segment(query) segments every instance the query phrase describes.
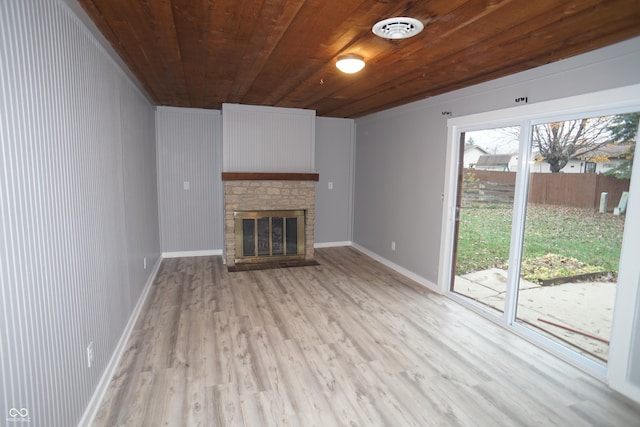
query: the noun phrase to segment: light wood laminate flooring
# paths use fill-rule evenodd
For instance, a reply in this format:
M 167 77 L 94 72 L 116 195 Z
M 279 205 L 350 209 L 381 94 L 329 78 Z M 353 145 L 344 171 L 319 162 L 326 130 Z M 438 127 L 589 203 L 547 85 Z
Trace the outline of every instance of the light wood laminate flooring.
M 315 250 L 320 266 L 228 273 L 220 257 L 165 259 L 93 425 L 100 426 L 510 426 L 640 426 L 640 407 L 587 375 L 445 297 L 429 291 L 349 247 Z

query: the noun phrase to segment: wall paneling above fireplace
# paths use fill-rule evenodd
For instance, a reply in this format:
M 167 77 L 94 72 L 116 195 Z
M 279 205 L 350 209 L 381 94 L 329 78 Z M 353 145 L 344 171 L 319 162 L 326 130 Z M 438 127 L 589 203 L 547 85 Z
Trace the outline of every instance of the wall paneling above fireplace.
M 223 104 L 223 172 L 315 172 L 315 111 L 311 110 L 271 107 L 230 104 Z

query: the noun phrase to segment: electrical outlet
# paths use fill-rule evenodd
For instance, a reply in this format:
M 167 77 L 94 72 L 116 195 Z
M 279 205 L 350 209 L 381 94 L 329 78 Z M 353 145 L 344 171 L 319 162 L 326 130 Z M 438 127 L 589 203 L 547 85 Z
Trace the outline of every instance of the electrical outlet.
M 147 260 L 145 256 L 143 259 L 143 267 L 145 271 L 147 268 Z
M 391 247 L 392 251 L 395 251 L 396 249 L 396 242 L 394 241 L 391 242 Z
M 328 189 L 331 190 L 333 189 L 333 182 L 329 182 L 328 185 Z
M 94 353 L 93 342 L 90 342 L 86 349 L 87 351 L 87 362 L 88 368 L 92 368 L 91 367 L 94 361 Z

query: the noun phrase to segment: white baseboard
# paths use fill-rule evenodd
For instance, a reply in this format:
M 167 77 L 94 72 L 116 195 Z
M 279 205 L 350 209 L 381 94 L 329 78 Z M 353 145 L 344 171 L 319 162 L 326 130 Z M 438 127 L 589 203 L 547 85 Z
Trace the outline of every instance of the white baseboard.
M 377 261 L 401 274 L 406 277 L 431 290 L 435 292 L 440 293 L 437 285 L 421 276 L 418 275 L 403 267 L 398 265 L 379 255 L 361 246 L 356 243 L 352 243 L 352 247 Z
M 115 373 L 124 352 L 132 331 L 141 312 L 150 290 L 161 265 L 162 257 L 159 257 L 138 300 L 116 347 L 107 365 L 78 425 L 79 426 L 88 426 L 92 424 L 103 400 L 109 385 Z
M 222 249 L 218 249 L 216 250 L 209 250 L 193 251 L 171 252 L 164 252 L 161 254 L 162 258 L 169 258 L 190 257 L 207 256 L 222 255 L 223 253 Z
M 318 243 L 314 243 L 314 248 L 320 248 L 335 247 L 348 246 L 352 246 L 352 242 L 350 241 L 342 241 L 340 242 L 332 242 Z

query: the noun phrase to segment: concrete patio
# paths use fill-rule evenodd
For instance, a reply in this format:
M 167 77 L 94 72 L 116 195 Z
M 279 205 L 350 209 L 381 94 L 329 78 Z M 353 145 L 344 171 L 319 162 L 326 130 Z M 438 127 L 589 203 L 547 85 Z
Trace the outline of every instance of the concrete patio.
M 517 320 L 534 327 L 556 339 L 566 342 L 588 355 L 606 362 L 608 355 L 610 333 L 616 285 L 614 282 L 587 282 L 559 284 L 551 286 L 543 286 L 521 279 L 518 297 Z M 507 276 L 507 271 L 496 268 L 492 268 L 455 277 L 455 291 L 503 313 Z M 599 337 L 607 342 L 591 338 L 587 335 Z

